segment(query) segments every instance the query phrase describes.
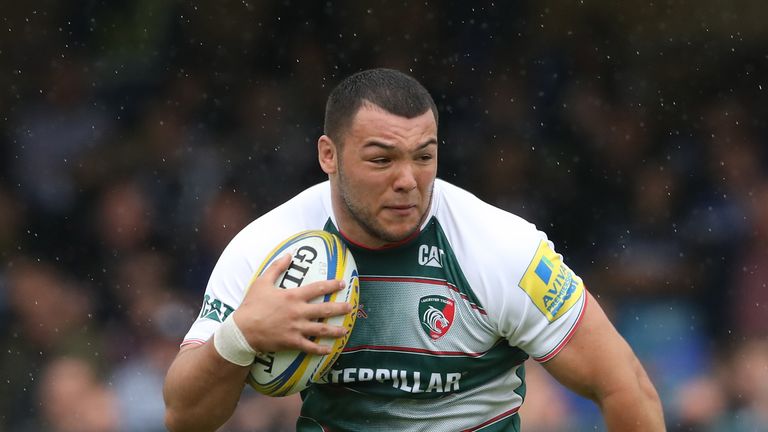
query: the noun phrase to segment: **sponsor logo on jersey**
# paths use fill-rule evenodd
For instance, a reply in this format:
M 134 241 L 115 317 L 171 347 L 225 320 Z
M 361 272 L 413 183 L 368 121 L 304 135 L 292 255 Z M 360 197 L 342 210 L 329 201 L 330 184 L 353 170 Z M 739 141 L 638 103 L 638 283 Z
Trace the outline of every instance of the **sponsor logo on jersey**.
M 365 305 L 363 303 L 359 303 L 357 313 L 357 318 L 368 318 L 368 315 L 365 309 Z
M 456 391 L 460 390 L 459 381 L 462 376 L 461 372 L 447 373 L 422 373 L 418 371 L 391 369 L 349 368 L 333 369 L 321 379 L 321 383 L 329 383 L 333 384 L 377 381 L 383 384 L 391 383 L 392 387 L 410 393 L 440 393 Z
M 209 294 L 205 294 L 203 304 L 198 319 L 210 319 L 219 322 L 223 322 L 234 310 L 234 308 L 216 298 L 211 297 Z
M 553 267 L 552 263 L 546 256 L 542 256 L 534 272 L 545 284 L 549 284 L 552 275 Z
M 569 269 L 562 261 L 562 257 L 554 252 L 547 241 L 541 241 L 532 261 L 521 280 L 519 285 L 528 295 L 537 307 L 547 318 L 551 323 L 567 312 L 581 297 L 583 293 L 583 281 Z
M 442 262 L 443 256 L 445 252 L 441 249 L 436 246 L 432 246 L 421 244 L 418 250 L 418 262 L 420 265 L 434 267 L 438 268 L 442 268 Z
M 455 304 L 454 300 L 441 296 L 433 295 L 420 298 L 418 311 L 423 330 L 434 340 L 439 339 L 447 333 L 453 322 L 455 309 Z

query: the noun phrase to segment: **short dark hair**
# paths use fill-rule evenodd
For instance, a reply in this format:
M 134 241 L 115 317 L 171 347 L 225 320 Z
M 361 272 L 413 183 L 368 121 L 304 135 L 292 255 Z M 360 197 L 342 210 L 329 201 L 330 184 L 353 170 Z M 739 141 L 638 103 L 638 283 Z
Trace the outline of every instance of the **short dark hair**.
M 328 98 L 325 112 L 324 133 L 334 141 L 341 142 L 341 138 L 351 123 L 358 110 L 366 103 L 372 104 L 392 114 L 410 119 L 424 114 L 427 110 L 431 110 L 437 124 L 438 114 L 434 100 L 425 87 L 412 77 L 397 70 L 382 68 L 361 71 L 346 78 L 333 89 Z

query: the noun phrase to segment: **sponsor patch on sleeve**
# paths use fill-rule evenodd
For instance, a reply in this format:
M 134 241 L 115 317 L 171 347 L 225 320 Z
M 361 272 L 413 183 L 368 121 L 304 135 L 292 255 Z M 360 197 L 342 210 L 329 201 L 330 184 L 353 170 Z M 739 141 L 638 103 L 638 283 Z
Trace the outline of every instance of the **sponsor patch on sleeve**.
M 205 294 L 203 305 L 197 319 L 210 319 L 218 322 L 222 322 L 236 309 L 209 294 Z
M 519 285 L 528 295 L 537 307 L 551 323 L 567 312 L 583 296 L 583 281 L 576 275 L 562 262 L 562 258 L 551 249 L 547 241 L 542 240 L 539 245 L 533 258 L 522 278 Z

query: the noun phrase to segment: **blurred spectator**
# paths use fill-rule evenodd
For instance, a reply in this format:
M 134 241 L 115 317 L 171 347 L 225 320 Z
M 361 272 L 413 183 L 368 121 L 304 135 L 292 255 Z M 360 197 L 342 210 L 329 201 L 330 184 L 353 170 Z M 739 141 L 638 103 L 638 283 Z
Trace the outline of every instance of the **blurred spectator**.
M 119 279 L 118 270 L 123 260 L 151 246 L 160 246 L 156 240 L 155 233 L 158 229 L 155 210 L 151 206 L 149 200 L 144 191 L 135 180 L 116 180 L 103 186 L 94 204 L 89 217 L 89 235 L 80 247 L 88 251 L 89 261 L 81 263 L 86 268 L 80 272 L 88 275 L 95 285 L 101 288 L 95 294 L 99 302 L 100 319 L 115 313 L 125 314 L 124 295 L 120 292 L 121 286 L 115 282 Z
M 490 143 L 486 151 L 482 153 L 480 163 L 484 168 L 484 172 L 478 177 L 478 194 L 489 202 L 496 206 L 524 217 L 533 216 L 535 212 L 535 202 L 531 199 L 527 199 L 533 194 L 525 190 L 532 185 L 527 184 L 531 168 L 531 157 L 527 149 L 523 147 L 522 143 L 512 141 Z
M 100 380 L 91 364 L 81 358 L 71 357 L 61 357 L 50 360 L 42 374 L 38 390 L 40 394 L 39 403 L 43 411 L 44 418 L 40 429 L 52 432 L 117 432 L 120 415 L 127 415 L 127 412 L 119 412 L 113 392 Z
M 22 241 L 21 234 L 21 228 L 24 222 L 24 206 L 10 190 L 0 183 L 0 256 L 4 261 L 16 253 Z
M 750 195 L 748 212 L 745 216 L 751 223 L 750 233 L 740 251 L 738 263 L 734 266 L 735 270 L 731 285 L 734 292 L 732 306 L 729 314 L 734 331 L 738 336 L 759 340 L 768 338 L 768 177 L 760 182 L 755 182 L 754 191 Z
M 31 98 L 20 108 L 14 121 L 13 142 L 15 149 L 14 180 L 19 186 L 28 204 L 44 215 L 62 216 L 74 208 L 78 192 L 71 176 L 84 153 L 102 145 L 112 126 L 111 121 L 106 112 L 98 108 L 88 87 L 88 67 L 83 59 L 76 58 L 52 62 L 47 79 L 40 91 L 41 96 Z
M 675 399 L 670 402 L 675 417 L 668 419 L 671 432 L 680 431 L 704 431 L 709 429 L 719 421 L 725 413 L 727 408 L 727 398 L 717 377 L 706 372 L 683 383 L 676 392 Z
M 180 300 L 176 294 L 176 290 L 171 284 L 169 259 L 161 253 L 145 250 L 130 255 L 121 260 L 114 285 L 117 292 L 117 305 L 125 311 L 124 323 L 128 326 L 119 326 L 117 322 L 111 322 L 107 333 L 109 341 L 113 341 L 110 348 L 114 362 L 110 383 L 121 413 L 119 430 L 127 432 L 164 432 L 164 404 L 162 396 L 162 386 L 166 371 L 178 350 L 178 340 L 187 332 L 184 323 L 194 319 L 196 309 Z
M 634 169 L 626 220 L 607 225 L 602 228 L 603 253 L 596 262 L 599 267 L 592 275 L 599 286 L 595 289 L 614 301 L 613 320 L 619 330 L 628 340 L 652 377 L 662 401 L 668 407 L 680 385 L 708 368 L 709 353 L 706 338 L 706 323 L 692 294 L 698 280 L 684 242 L 673 234 L 681 191 L 678 174 L 664 164 L 652 160 Z M 666 417 L 675 417 L 675 413 L 669 412 Z
M 199 293 L 206 285 L 211 272 L 222 251 L 234 236 L 243 228 L 254 219 L 254 212 L 242 194 L 227 190 L 222 190 L 219 194 L 215 195 L 203 209 L 202 221 L 198 234 L 199 241 L 194 246 L 189 248 L 187 258 L 188 267 L 183 269 L 184 275 L 181 289 L 194 298 L 199 301 Z
M 289 81 L 260 78 L 258 83 L 246 89 L 240 101 L 236 117 L 238 127 L 230 137 L 234 151 L 231 155 L 232 171 L 232 180 L 239 184 L 259 213 L 280 203 L 284 197 L 300 190 L 302 185 L 307 186 L 323 179 L 316 168 L 316 143 L 322 123 L 322 110 L 319 106 L 311 119 L 304 118 L 307 109 L 297 102 L 304 98 L 295 92 L 294 85 Z
M 650 161 L 636 168 L 633 174 L 626 219 L 602 226 L 604 255 L 600 257 L 599 264 L 604 270 L 599 273 L 600 289 L 609 295 L 632 299 L 645 298 L 684 298 L 692 290 L 695 277 L 690 260 L 685 251 L 686 245 L 673 233 L 677 212 L 676 206 L 681 194 L 677 173 L 654 161 Z
M 758 138 L 749 126 L 751 116 L 741 106 L 730 101 L 718 101 L 701 110 L 705 127 L 700 140 L 706 144 L 706 157 L 700 161 L 702 176 L 694 176 L 692 198 L 687 207 L 688 215 L 682 226 L 681 237 L 688 242 L 699 283 L 695 300 L 701 304 L 709 320 L 709 330 L 717 338 L 727 338 L 733 330 L 730 311 L 735 306 L 736 288 L 733 283 L 733 272 L 741 271 L 741 257 L 750 241 L 749 234 L 755 229 L 749 225 L 761 223 L 756 219 L 749 217 L 752 197 L 765 171 Z
M 575 427 L 572 409 L 564 392 L 557 382 L 545 371 L 541 365 L 533 361 L 526 361 L 525 366 L 526 394 L 524 403 L 520 409 L 521 427 L 527 432 L 554 432 L 561 431 Z
M 221 161 L 218 154 L 211 146 L 209 132 L 201 123 L 197 123 L 190 106 L 182 108 L 163 102 L 158 102 L 147 109 L 142 121 L 139 133 L 129 144 L 141 157 L 136 167 L 136 177 L 157 213 L 155 216 L 164 236 L 176 237 L 188 234 L 200 222 L 195 217 L 198 208 L 215 194 L 222 181 Z
M 0 182 L 0 263 L 5 262 L 18 253 L 18 249 L 23 242 L 22 235 L 25 209 L 12 193 Z M 0 322 L 7 322 L 10 315 L 10 308 L 8 294 L 6 275 L 7 268 L 0 267 Z
M 728 395 L 729 409 L 710 429 L 714 431 L 744 432 L 751 431 L 768 431 L 768 342 L 764 339 L 745 340 L 737 346 L 730 356 L 725 374 L 720 377 L 722 385 Z
M 113 255 L 126 255 L 145 246 L 151 239 L 153 225 L 155 214 L 148 201 L 146 195 L 136 182 L 127 181 L 108 185 L 103 192 L 98 203 L 97 228 L 100 241 L 99 246 Z
M 34 394 L 43 371 L 51 360 L 59 356 L 77 356 L 98 364 L 106 360 L 94 316 L 94 307 L 85 287 L 51 264 L 24 257 L 16 257 L 9 261 L 7 285 L 11 320 L 11 325 L 5 326 L 1 335 L 3 350 L 0 362 L 4 391 L 0 393 L 0 429 L 21 430 L 40 414 L 34 401 Z

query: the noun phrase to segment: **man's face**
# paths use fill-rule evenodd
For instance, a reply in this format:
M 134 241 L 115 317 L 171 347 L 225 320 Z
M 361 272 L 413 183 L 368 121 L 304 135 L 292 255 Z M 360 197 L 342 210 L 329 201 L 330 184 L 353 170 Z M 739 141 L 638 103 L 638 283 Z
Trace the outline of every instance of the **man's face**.
M 352 240 L 368 247 L 378 247 L 407 239 L 411 235 L 417 232 L 429 209 L 437 167 L 437 127 L 433 113 L 429 110 L 417 117 L 409 119 L 391 114 L 373 105 L 363 105 L 356 115 L 349 129 L 343 136 L 343 142 L 335 145 L 336 152 L 335 165 L 324 163 L 321 148 L 321 164 L 324 170 L 330 174 L 335 211 L 339 228 Z

